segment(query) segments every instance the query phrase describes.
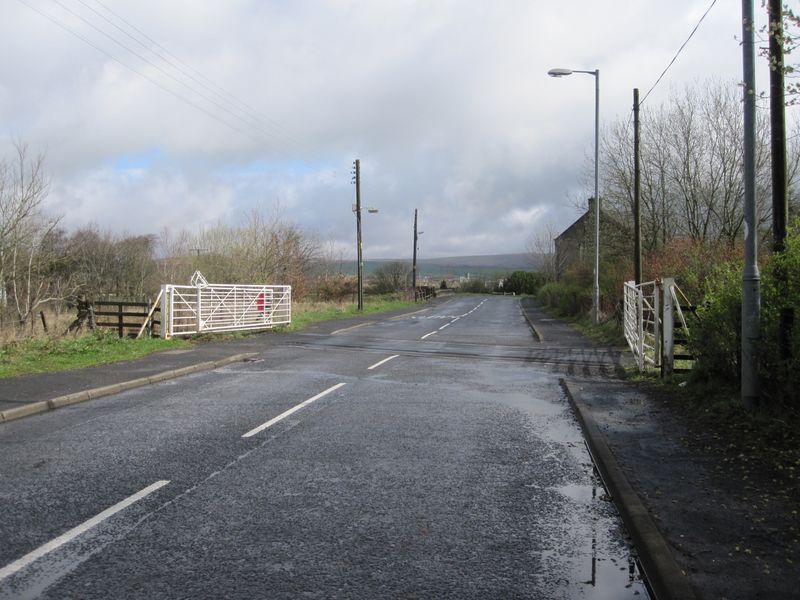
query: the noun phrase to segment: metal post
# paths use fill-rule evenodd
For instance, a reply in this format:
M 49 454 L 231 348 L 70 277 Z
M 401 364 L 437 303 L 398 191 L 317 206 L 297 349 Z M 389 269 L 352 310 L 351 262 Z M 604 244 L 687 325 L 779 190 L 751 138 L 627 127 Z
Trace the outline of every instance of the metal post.
M 413 249 L 412 272 L 412 288 L 414 296 L 414 301 L 417 302 L 417 247 L 418 241 L 417 224 L 417 220 L 418 212 L 415 208 L 414 217 L 414 244 Z
M 757 345 L 760 335 L 760 275 L 757 263 L 757 226 L 755 192 L 755 145 L 756 108 L 754 22 L 753 0 L 742 0 L 742 26 L 744 118 L 744 246 L 744 260 L 742 302 L 741 398 L 744 407 L 750 411 L 757 405 L 759 395 Z
M 595 225 L 595 246 L 594 277 L 592 299 L 592 320 L 595 325 L 599 324 L 600 301 L 599 282 L 600 258 L 600 206 L 601 202 L 599 194 L 599 107 L 600 85 L 600 69 L 592 71 L 557 68 L 548 71 L 548 75 L 555 77 L 561 77 L 579 73 L 593 75 L 595 79 L 595 128 L 594 171 Z
M 595 207 L 595 254 L 594 277 L 593 300 L 593 322 L 595 325 L 599 324 L 600 301 L 599 284 L 600 254 L 600 208 L 601 202 L 599 194 L 599 114 L 600 72 L 597 68 L 593 73 L 595 77 L 595 141 L 594 160 L 595 164 L 594 181 Z
M 639 115 L 640 111 L 639 100 L 639 89 L 634 87 L 633 94 L 634 136 L 634 183 L 633 187 L 634 201 L 634 280 L 637 285 L 642 282 L 641 227 L 640 184 L 640 128 Z

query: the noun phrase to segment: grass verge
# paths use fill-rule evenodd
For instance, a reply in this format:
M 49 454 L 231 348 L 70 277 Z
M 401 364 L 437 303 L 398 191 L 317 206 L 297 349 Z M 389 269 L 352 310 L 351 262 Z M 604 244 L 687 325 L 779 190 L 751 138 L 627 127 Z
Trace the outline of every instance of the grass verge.
M 191 343 L 183 339 L 164 340 L 155 338 L 134 340 L 126 338 L 120 338 L 111 333 L 97 332 L 81 336 L 56 338 L 44 337 L 9 343 L 0 348 L 0 378 L 7 378 L 30 374 L 77 369 L 89 366 L 112 363 L 140 358 L 154 352 L 189 347 Z
M 282 331 L 299 331 L 310 325 L 318 322 L 349 318 L 364 315 L 386 312 L 408 308 L 415 306 L 414 301 L 399 300 L 389 297 L 370 298 L 365 298 L 363 313 L 358 312 L 356 304 L 305 303 L 293 305 L 292 323 L 280 329 Z
M 115 333 L 101 331 L 75 337 L 42 337 L 10 342 L 0 347 L 0 378 L 9 378 L 24 375 L 77 369 L 97 365 L 136 359 L 160 351 L 190 347 L 194 342 L 219 341 L 238 339 L 252 335 L 265 333 L 261 330 L 204 334 L 189 339 L 179 338 L 164 340 L 156 338 L 130 339 L 117 337 Z M 293 306 L 292 324 L 276 330 L 281 331 L 297 331 L 317 322 L 385 312 L 413 307 L 416 303 L 389 297 L 366 297 L 363 313 L 359 313 L 355 304 L 307 303 L 298 303 Z

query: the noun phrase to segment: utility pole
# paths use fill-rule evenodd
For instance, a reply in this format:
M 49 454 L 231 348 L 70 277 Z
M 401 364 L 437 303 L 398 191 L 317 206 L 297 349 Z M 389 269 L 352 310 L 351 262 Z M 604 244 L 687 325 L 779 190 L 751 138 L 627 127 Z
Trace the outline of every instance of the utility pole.
M 642 281 L 641 227 L 640 184 L 640 125 L 639 116 L 640 112 L 639 93 L 639 89 L 634 87 L 633 94 L 634 136 L 634 274 L 635 284 L 639 285 Z
M 592 318 L 594 326 L 599 324 L 600 306 L 600 288 L 599 284 L 600 260 L 600 225 L 601 199 L 599 193 L 599 107 L 600 85 L 600 72 L 597 68 L 593 73 L 595 77 L 595 137 L 594 162 L 595 226 L 595 257 L 593 291 L 593 313 Z
M 773 253 L 778 254 L 784 252 L 787 231 L 788 211 L 788 197 L 785 111 L 783 12 L 782 7 L 782 0 L 769 0 L 768 5 L 769 26 L 770 100 L 772 190 L 773 235 Z M 794 308 L 781 305 L 779 315 L 779 349 L 781 358 L 785 360 L 791 359 L 791 342 L 794 323 Z M 781 267 L 776 274 L 777 283 L 780 289 L 779 298 L 785 298 L 788 280 L 785 268 Z
M 418 241 L 417 222 L 418 212 L 415 208 L 414 217 L 414 242 L 413 249 L 412 272 L 412 286 L 414 297 L 414 301 L 417 302 L 417 247 Z
M 756 95 L 754 21 L 753 0 L 742 0 L 743 97 L 744 101 L 743 119 L 744 125 L 743 163 L 744 167 L 744 265 L 742 281 L 742 301 L 741 398 L 743 406 L 748 410 L 754 409 L 758 403 L 759 393 L 757 345 L 760 337 L 760 275 L 757 263 L 757 227 L 755 193 L 755 139 Z
M 357 303 L 357 307 L 358 311 L 363 311 L 363 266 L 362 243 L 361 212 L 360 177 L 360 159 L 354 161 L 355 168 L 354 175 L 354 181 L 356 188 L 356 202 L 354 210 L 356 214 L 357 228 L 357 294 L 358 298 Z
M 781 0 L 769 0 L 768 6 L 769 22 L 770 99 L 771 145 L 772 175 L 773 224 L 773 249 L 775 253 L 784 251 L 788 216 L 788 197 L 786 170 L 785 110 L 784 85 L 783 18 Z

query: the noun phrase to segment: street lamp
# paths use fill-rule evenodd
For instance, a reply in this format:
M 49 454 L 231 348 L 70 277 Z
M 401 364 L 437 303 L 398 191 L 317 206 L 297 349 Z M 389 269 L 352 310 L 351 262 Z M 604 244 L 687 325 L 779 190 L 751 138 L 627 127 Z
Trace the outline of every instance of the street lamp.
M 595 234 L 595 256 L 592 310 L 592 320 L 596 326 L 599 322 L 599 306 L 600 302 L 599 287 L 600 243 L 600 208 L 599 185 L 599 85 L 600 73 L 599 69 L 592 71 L 555 68 L 548 71 L 548 75 L 552 77 L 559 77 L 568 76 L 574 73 L 583 73 L 595 76 L 595 139 L 594 162 L 594 186 Z

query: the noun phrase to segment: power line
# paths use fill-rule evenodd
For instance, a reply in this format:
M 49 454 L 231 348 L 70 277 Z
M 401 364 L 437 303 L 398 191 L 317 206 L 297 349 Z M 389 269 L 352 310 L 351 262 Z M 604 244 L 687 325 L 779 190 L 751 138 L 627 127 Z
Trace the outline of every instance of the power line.
M 672 59 L 653 85 L 643 97 L 639 104 L 641 106 L 650 94 L 661 81 L 664 76 L 671 67 L 687 45 L 699 28 L 701 24 L 718 0 L 712 0 L 712 1 L 708 8 L 699 20 L 684 43 L 680 47 Z
M 258 121 L 274 130 L 277 135 L 286 136 L 286 131 L 276 122 L 262 115 L 254 108 L 183 61 L 161 44 L 114 11 L 99 0 L 94 2 L 138 35 L 149 43 L 144 42 L 88 4 L 83 0 L 75 0 L 78 2 L 142 47 L 156 56 L 165 63 L 202 87 L 227 102 L 231 102 L 236 105 L 236 109 L 255 121 Z
M 168 93 L 182 101 L 199 110 L 211 118 L 243 134 L 252 136 L 252 133 L 247 132 L 232 124 L 220 118 L 184 96 L 172 90 L 161 84 L 144 73 L 129 65 L 107 51 L 95 44 L 90 40 L 55 18 L 30 5 L 24 0 L 17 0 L 22 4 L 71 34 L 99 52 Z
M 74 11 L 59 0 L 52 0 L 52 2 L 59 6 L 69 13 L 137 58 L 155 69 L 179 85 L 184 87 L 203 99 L 217 107 L 247 125 L 253 125 L 252 118 L 249 120 L 233 112 L 227 107 L 182 81 L 170 73 L 160 66 L 115 38 L 107 32 L 98 27 L 82 16 Z
M 220 123 L 242 134 L 258 139 L 253 131 L 244 129 L 226 119 L 220 117 L 186 96 L 166 86 L 144 72 L 129 64 L 98 45 L 59 19 L 31 5 L 25 0 L 17 0 L 28 8 L 74 36 L 97 51 L 164 91 Z M 187 84 L 115 38 L 66 6 L 58 0 L 53 0 L 53 2 L 134 56 L 157 70 L 194 94 L 217 107 L 250 127 L 254 124 L 223 105 Z M 277 135 L 257 126 L 261 133 L 271 137 Z M 251 122 L 255 118 L 250 116 Z

